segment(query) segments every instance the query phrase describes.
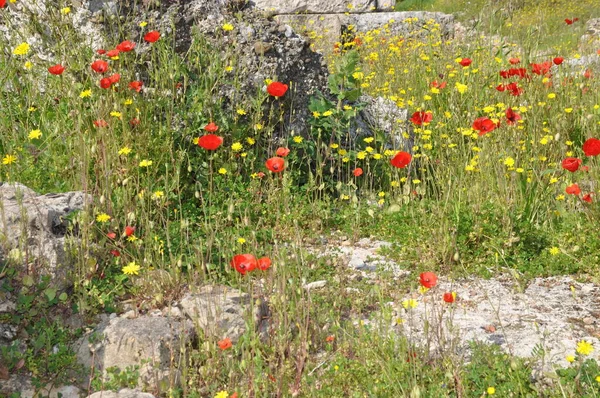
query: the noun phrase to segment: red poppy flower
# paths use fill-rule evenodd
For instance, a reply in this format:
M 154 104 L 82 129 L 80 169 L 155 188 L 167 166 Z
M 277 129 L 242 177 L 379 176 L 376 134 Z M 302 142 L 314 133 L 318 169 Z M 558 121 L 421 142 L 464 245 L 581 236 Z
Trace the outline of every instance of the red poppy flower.
M 582 201 L 583 200 L 588 203 L 592 203 L 593 201 L 592 196 L 591 198 L 591 193 L 589 193 L 585 195 L 582 197 Z
M 562 161 L 562 168 L 571 172 L 576 172 L 579 168 L 582 162 L 582 160 L 577 158 L 569 157 Z
M 109 81 L 110 79 L 111 84 L 115 84 L 115 83 L 119 82 L 121 76 L 119 76 L 121 75 L 117 73 L 108 77 Z
M 102 79 L 101 79 L 99 84 L 101 88 L 106 89 L 110 88 L 112 84 L 110 78 L 106 77 Z
M 153 43 L 159 40 L 160 36 L 160 33 L 157 31 L 149 31 L 144 37 L 144 39 L 146 42 Z
M 285 157 L 290 153 L 290 149 L 285 147 L 279 147 L 276 151 L 276 155 L 281 157 Z
M 119 257 L 120 255 L 120 254 L 119 250 L 114 249 L 109 252 L 115 257 Z
M 390 161 L 391 165 L 397 168 L 403 168 L 407 167 L 410 162 L 411 162 L 412 156 L 411 154 L 403 151 L 399 151 Z
M 484 135 L 494 130 L 497 126 L 493 121 L 486 117 L 481 117 L 476 119 L 473 123 L 472 128 L 477 131 L 480 136 Z
M 99 55 L 103 55 L 106 54 L 106 50 L 102 49 L 98 49 L 97 51 L 96 49 L 96 53 Z
M 508 70 L 508 74 L 510 77 L 515 76 L 522 78 L 524 78 L 528 77 L 527 74 L 527 70 L 524 68 L 511 68 Z
M 589 138 L 589 139 L 585 141 L 582 148 L 586 156 L 595 156 L 600 155 L 600 139 L 593 138 Z
M 533 64 L 531 65 L 533 73 L 539 75 L 543 75 L 547 74 L 552 66 L 552 62 L 550 61 L 545 61 L 545 62 L 538 64 Z
M 556 65 L 559 65 L 563 63 L 564 59 L 563 57 L 556 57 L 553 59 L 553 63 Z
M 444 81 L 440 83 L 435 80 L 430 85 L 430 87 L 434 88 L 443 89 L 446 87 L 447 83 L 447 82 Z
M 217 343 L 220 349 L 222 350 L 226 350 L 232 347 L 232 342 L 230 338 L 226 338 L 221 340 Z
M 204 130 L 210 133 L 215 133 L 220 128 L 213 122 L 209 122 L 204 128 Z
M 518 58 L 510 58 L 509 61 L 510 64 L 515 65 L 520 63 L 520 59 Z
M 507 70 L 501 70 L 500 72 L 499 70 L 499 75 L 503 78 L 507 78 L 511 75 L 509 75 L 509 71 Z
M 508 124 L 513 125 L 511 124 L 515 124 L 519 119 L 520 121 L 521 117 L 518 113 L 514 112 L 512 108 L 508 108 L 505 113 L 507 120 Z
M 128 52 L 133 50 L 135 46 L 135 43 L 127 40 L 120 43 L 120 44 L 116 46 L 116 49 L 122 52 Z
M 327 336 L 325 340 L 327 342 L 334 342 L 335 340 L 335 336 L 333 335 L 329 335 L 331 336 Z
M 108 125 L 108 123 L 104 120 L 101 119 L 93 121 L 93 124 L 97 127 L 107 127 Z
M 141 81 L 133 81 L 129 83 L 129 88 L 132 90 L 134 90 L 139 93 L 141 91 L 143 84 L 143 82 Z
M 471 65 L 472 61 L 470 58 L 462 58 L 460 62 L 459 62 L 461 66 L 465 67 L 469 67 L 467 66 Z
M 496 86 L 496 90 L 500 92 L 504 92 L 506 90 L 506 86 L 503 84 L 498 84 L 500 85 Z
M 109 50 L 106 54 L 107 56 L 111 58 L 119 56 L 120 50 L 116 49 L 112 49 L 114 50 Z
M 518 96 L 522 94 L 523 93 L 523 89 L 519 87 L 517 83 L 515 82 L 513 82 L 506 85 L 506 89 L 509 90 L 510 94 L 514 96 Z
M 126 226 L 124 230 L 125 236 L 128 237 L 134 234 L 136 228 L 132 226 Z
M 0 8 L 4 8 L 6 5 L 6 0 L 0 0 Z
M 56 64 L 56 65 L 49 67 L 48 70 L 49 73 L 55 75 L 60 75 L 64 72 L 65 68 L 65 67 L 59 64 Z
M 219 136 L 212 134 L 208 134 L 201 137 L 200 138 L 197 145 L 207 150 L 209 150 L 213 151 L 217 149 L 221 146 L 223 142 L 223 138 Z
M 250 254 L 242 254 L 238 255 L 235 255 L 232 259 L 230 264 L 236 271 L 243 275 L 254 270 L 258 265 L 256 258 Z
M 445 292 L 443 296 L 443 301 L 447 303 L 452 303 L 455 301 L 456 295 L 454 292 Z
M 419 111 L 418 112 L 414 112 L 411 118 L 410 119 L 412 123 L 419 126 L 425 123 L 430 123 L 432 120 L 433 116 L 431 112 L 427 112 Z
M 356 168 L 355 170 L 354 168 L 353 175 L 357 177 L 362 175 L 363 173 L 363 172 L 362 168 Z
M 431 272 L 425 272 L 420 274 L 420 284 L 424 287 L 430 289 L 434 287 L 437 283 L 437 277 L 435 273 Z
M 105 73 L 108 69 L 108 64 L 106 61 L 102 60 L 95 60 L 91 65 L 91 67 L 95 72 L 100 73 Z
M 117 236 L 115 232 L 108 232 L 106 236 L 110 239 L 116 239 L 116 235 Z
M 583 75 L 585 79 L 586 78 L 589 79 L 593 77 L 593 73 L 591 69 L 586 69 Z
M 271 96 L 278 97 L 282 97 L 286 93 L 288 89 L 288 85 L 280 82 L 271 82 L 267 87 L 267 91 Z
M 579 195 L 581 192 L 581 190 L 577 183 L 575 183 L 571 185 L 566 187 L 565 191 L 567 194 L 574 195 Z
M 283 171 L 285 167 L 285 162 L 283 158 L 277 157 L 272 157 L 267 160 L 265 164 L 267 168 L 268 169 L 272 172 L 274 173 L 278 173 Z
M 568 18 L 564 20 L 567 25 L 572 25 L 573 23 L 578 21 L 580 19 L 578 18 L 568 19 Z
M 134 127 L 140 124 L 141 123 L 140 119 L 133 117 L 135 118 L 133 118 L 129 121 L 129 125 L 132 127 Z
M 272 264 L 270 258 L 266 257 L 263 257 L 257 260 L 257 265 L 260 270 L 264 271 L 268 270 L 271 266 Z

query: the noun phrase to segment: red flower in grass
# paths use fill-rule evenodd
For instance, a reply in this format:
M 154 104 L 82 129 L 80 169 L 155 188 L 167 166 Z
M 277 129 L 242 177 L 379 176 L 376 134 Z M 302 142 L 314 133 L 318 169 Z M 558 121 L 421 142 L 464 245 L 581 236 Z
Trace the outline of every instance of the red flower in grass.
M 460 62 L 459 62 L 461 66 L 466 67 L 470 66 L 472 62 L 473 61 L 469 58 L 462 58 Z
M 119 251 L 119 250 L 114 249 L 109 252 L 115 257 L 119 257 L 121 255 Z
M 456 297 L 456 293 L 454 292 L 445 292 L 443 296 L 443 301 L 447 303 L 452 303 L 455 301 Z
M 257 260 L 257 266 L 260 270 L 265 271 L 269 269 L 271 267 L 272 263 L 269 257 L 263 257 Z
M 230 338 L 226 338 L 221 340 L 217 343 L 220 349 L 222 350 L 226 350 L 232 347 L 232 342 Z
M 561 65 L 563 63 L 564 59 L 563 57 L 556 57 L 553 59 L 553 63 L 556 65 Z
M 108 77 L 109 81 L 110 79 L 111 84 L 115 84 L 115 83 L 119 82 L 121 75 L 117 73 Z
M 153 43 L 159 40 L 160 38 L 160 32 L 156 31 L 150 31 L 144 36 L 144 40 L 149 43 Z
M 129 52 L 133 50 L 135 46 L 135 43 L 127 40 L 125 40 L 116 46 L 116 49 L 122 52 Z
M 586 69 L 583 75 L 585 79 L 591 79 L 593 77 L 593 73 L 591 69 Z
M 230 264 L 236 271 L 243 275 L 244 275 L 248 272 L 250 272 L 257 268 L 258 264 L 257 260 L 253 255 L 249 254 L 242 254 L 238 255 L 235 255 L 232 259 Z
M 106 89 L 110 88 L 112 84 L 110 78 L 106 77 L 102 79 L 101 79 L 99 84 L 101 88 Z
M 95 72 L 100 73 L 105 73 L 108 69 L 108 64 L 106 61 L 102 60 L 95 60 L 91 65 L 91 67 Z
M 434 88 L 443 89 L 446 87 L 447 84 L 448 83 L 444 81 L 440 83 L 436 80 L 430 84 L 430 87 Z
M 134 90 L 139 93 L 141 91 L 143 84 L 143 82 L 141 81 L 133 81 L 129 83 L 129 88 L 132 90 Z
M 516 76 L 521 78 L 525 78 L 528 77 L 527 74 L 527 70 L 524 68 L 510 68 L 508 71 L 508 75 L 511 77 Z
M 362 175 L 363 173 L 363 172 L 362 168 L 357 168 L 353 170 L 353 175 L 357 177 Z
M 141 123 L 140 119 L 133 117 L 135 118 L 133 118 L 129 121 L 129 125 L 132 127 L 134 127 L 140 124 Z
M 417 111 L 418 112 L 414 112 L 410 120 L 413 124 L 420 126 L 425 123 L 429 123 L 433 120 L 433 116 L 431 112 Z
M 518 96 L 522 94 L 523 93 L 523 89 L 519 87 L 517 83 L 515 82 L 513 82 L 506 85 L 506 88 L 512 96 Z
M 280 97 L 284 96 L 288 89 L 288 85 L 280 82 L 271 82 L 267 87 L 267 92 L 272 96 L 276 97 Z
M 430 289 L 436 286 L 437 282 L 437 277 L 435 273 L 431 272 L 425 272 L 420 274 L 420 284 L 424 287 Z
M 126 226 L 124 230 L 125 236 L 128 237 L 129 237 L 135 233 L 135 230 L 136 228 L 132 226 Z
M 519 120 L 521 120 L 521 116 L 518 113 L 514 112 L 512 108 L 508 108 L 505 112 L 508 124 L 512 125 L 516 123 Z
M 268 169 L 272 172 L 274 173 L 278 173 L 282 172 L 285 168 L 285 162 L 283 158 L 279 157 L 272 157 L 267 160 L 265 164 L 267 168 Z
M 564 20 L 567 25 L 572 25 L 573 23 L 578 21 L 580 19 L 578 18 L 568 19 L 568 18 Z
M 276 151 L 276 155 L 281 157 L 285 157 L 290 153 L 290 149 L 285 147 L 279 147 Z
M 108 238 L 113 240 L 116 239 L 117 236 L 115 232 L 108 232 L 106 235 Z
M 496 86 L 496 90 L 500 92 L 504 92 L 506 90 L 506 86 L 503 84 L 498 84 L 500 85 Z
M 4 8 L 6 5 L 6 0 L 0 0 L 0 8 Z
M 494 130 L 497 126 L 492 120 L 486 117 L 481 117 L 476 119 L 473 123 L 472 128 L 477 131 L 478 131 L 479 136 L 485 135 L 486 134 Z
M 119 55 L 120 51 L 121 50 L 115 49 L 111 50 L 110 49 L 107 53 L 106 51 L 106 55 L 111 58 L 116 57 Z
M 103 55 L 106 54 L 106 50 L 102 49 L 98 49 L 97 51 L 96 49 L 96 53 L 99 55 Z
M 550 61 L 545 61 L 545 62 L 538 64 L 531 64 L 532 69 L 532 73 L 539 75 L 543 75 L 547 74 L 552 66 L 552 62 Z
M 587 193 L 589 194 L 585 194 L 582 198 L 582 200 L 588 203 L 592 203 L 593 201 L 592 196 L 591 198 L 591 193 Z
M 510 64 L 515 65 L 520 63 L 520 59 L 518 58 L 510 58 L 509 61 Z
M 410 162 L 411 162 L 412 156 L 411 154 L 403 151 L 399 151 L 390 161 L 391 165 L 394 167 L 399 168 L 403 168 L 407 167 Z
M 215 133 L 220 128 L 213 122 L 209 122 L 203 129 L 209 133 Z
M 577 158 L 569 157 L 562 161 L 562 168 L 571 172 L 576 172 L 579 168 L 582 162 L 582 160 Z
M 586 156 L 595 156 L 600 155 L 600 139 L 593 138 L 589 138 L 589 139 L 585 141 L 582 148 Z
M 581 190 L 577 183 L 575 183 L 571 185 L 566 187 L 565 192 L 570 195 L 579 195 L 581 192 Z
M 217 149 L 221 146 L 223 142 L 223 138 L 214 134 L 207 134 L 199 138 L 198 142 L 198 146 L 199 146 L 207 150 L 213 151 Z
M 56 64 L 56 65 L 49 67 L 48 70 L 49 73 L 55 75 L 60 75 L 64 72 L 65 68 L 65 67 L 59 64 Z
M 93 121 L 93 124 L 97 127 L 107 127 L 108 125 L 108 124 L 105 120 L 101 119 Z

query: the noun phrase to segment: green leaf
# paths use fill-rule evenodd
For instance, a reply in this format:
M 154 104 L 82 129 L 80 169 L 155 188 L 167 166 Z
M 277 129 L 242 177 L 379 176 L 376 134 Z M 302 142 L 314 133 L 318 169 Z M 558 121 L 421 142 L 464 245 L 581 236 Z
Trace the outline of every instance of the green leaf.
M 29 287 L 33 286 L 34 282 L 33 276 L 27 275 L 23 278 L 22 282 L 24 286 Z
M 47 288 L 44 292 L 44 293 L 48 299 L 48 301 L 52 301 L 56 296 L 57 290 L 56 288 Z
M 64 292 L 59 295 L 59 300 L 62 302 L 66 301 L 68 298 L 68 297 L 67 293 Z

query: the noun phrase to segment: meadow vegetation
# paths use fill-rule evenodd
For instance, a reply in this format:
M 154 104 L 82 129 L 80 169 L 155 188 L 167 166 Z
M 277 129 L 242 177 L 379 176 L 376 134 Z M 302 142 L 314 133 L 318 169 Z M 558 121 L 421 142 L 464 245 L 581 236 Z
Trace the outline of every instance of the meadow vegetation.
M 66 21 L 71 11 L 66 3 L 50 7 L 53 63 L 39 59 L 26 41 L 0 42 L 0 153 L 2 182 L 20 182 L 41 193 L 83 190 L 94 198 L 87 209 L 73 216 L 70 251 L 76 262 L 73 290 L 49 293 L 47 281 L 33 282 L 10 261 L 0 265 L 0 288 L 20 295 L 15 322 L 27 330 L 30 348 L 24 352 L 16 346 L 0 351 L 0 357 L 11 372 L 30 370 L 41 385 L 51 380 L 69 381 L 77 367 L 67 342 L 82 332 L 70 330 L 52 315 L 67 310 L 83 314 L 90 320 L 98 313 L 120 311 L 125 300 L 143 311 L 168 305 L 190 287 L 211 283 L 231 285 L 270 302 L 272 331 L 266 342 L 250 331 L 232 347 L 205 340 L 185 352 L 183 384 L 154 392 L 173 397 L 284 396 L 424 396 L 600 396 L 600 371 L 596 362 L 586 358 L 594 347 L 582 345 L 573 355 L 570 366 L 555 373 L 549 386 L 531 379 L 533 360 L 514 358 L 496 348 L 474 344 L 468 360 L 459 352 L 430 352 L 404 336 L 359 321 L 385 309 L 383 304 L 398 291 L 437 295 L 441 305 L 456 306 L 455 297 L 444 295 L 418 277 L 427 271 L 449 278 L 510 274 L 524 282 L 535 277 L 567 274 L 598 283 L 600 254 L 598 179 L 600 175 L 600 69 L 575 62 L 588 54 L 577 48 L 587 18 L 600 15 L 600 7 L 595 1 L 496 2 L 473 0 L 468 8 L 456 1 L 406 2 L 397 7 L 456 12 L 460 20 L 473 23 L 460 41 L 443 38 L 434 22 L 411 20 L 415 31 L 407 37 L 393 36 L 387 26 L 365 33 L 353 33 L 330 56 L 330 91 L 310 101 L 309 132 L 295 135 L 268 121 L 291 105 L 287 82 L 264 81 L 264 90 L 246 96 L 233 106 L 222 106 L 218 89 L 222 85 L 238 86 L 236 50 L 217 49 L 201 36 L 194 37 L 187 53 L 176 53 L 174 35 L 156 31 L 150 20 L 137 25 L 135 33 L 116 26 L 108 48 L 86 48 Z M 313 254 L 323 236 L 337 242 L 368 236 L 395 243 L 385 254 L 412 273 L 400 282 L 384 279 L 373 285 L 352 276 L 345 263 Z M 384 97 L 409 110 L 410 121 L 398 121 L 395 133 L 414 140 L 409 149 L 393 146 L 388 133 L 379 130 L 360 138 L 351 137 L 351 125 L 360 109 L 359 94 Z M 105 385 L 131 386 L 135 369 L 112 372 Z M 301 285 L 314 280 L 328 280 L 327 288 L 308 293 Z M 218 32 L 223 36 L 236 29 L 236 14 Z

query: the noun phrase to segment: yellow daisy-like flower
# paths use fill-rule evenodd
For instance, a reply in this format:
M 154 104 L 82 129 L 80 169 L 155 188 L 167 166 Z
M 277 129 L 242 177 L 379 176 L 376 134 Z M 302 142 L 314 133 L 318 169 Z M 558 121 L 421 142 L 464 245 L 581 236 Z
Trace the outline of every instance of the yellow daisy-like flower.
M 247 144 L 251 146 L 252 145 L 254 145 L 256 141 L 255 140 L 254 138 L 250 137 L 246 138 L 246 140 Z
M 214 398 L 227 398 L 229 397 L 229 393 L 226 391 L 219 391 L 215 396 Z
M 108 222 L 111 218 L 108 214 L 104 213 L 101 213 L 96 216 L 96 221 L 99 222 L 103 223 Z
M 326 111 L 323 114 L 324 117 L 327 117 L 332 115 L 334 113 L 330 110 Z
M 147 22 L 145 21 L 143 21 L 139 23 L 139 26 L 143 28 L 146 26 L 147 26 Z
M 28 61 L 27 60 L 24 64 L 24 68 L 27 69 L 31 69 L 33 66 L 32 62 Z
M 243 244 L 247 242 L 246 241 L 244 238 L 241 237 L 237 239 L 237 241 L 239 244 Z
M 413 299 L 406 299 L 404 300 L 403 300 L 402 304 L 405 309 L 412 308 L 416 308 L 418 304 L 417 300 Z
M 123 155 L 126 156 L 130 154 L 131 152 L 132 151 L 130 147 L 126 146 L 124 147 L 122 147 L 118 152 L 119 155 Z
M 127 99 L 122 103 L 125 105 L 131 105 L 133 102 L 133 100 L 131 99 Z
M 294 142 L 297 143 L 301 143 L 303 141 L 303 137 L 299 136 L 294 136 L 293 139 Z
M 155 191 L 152 195 L 152 199 L 157 200 L 163 197 L 164 197 L 164 192 L 159 190 L 160 191 Z
M 7 154 L 7 156 L 6 154 L 2 160 L 2 163 L 5 165 L 9 165 L 15 162 L 16 162 L 17 158 L 15 155 Z
M 496 391 L 494 387 L 488 387 L 487 390 L 487 394 L 490 395 L 494 395 Z
M 237 111 L 236 111 L 238 115 L 242 115 L 242 116 L 247 114 L 246 111 L 240 108 L 241 109 L 237 109 Z
M 359 152 L 358 152 L 356 156 L 358 160 L 359 159 L 362 160 L 366 158 L 367 154 L 367 152 L 363 151 Z
M 231 148 L 233 152 L 238 152 L 242 150 L 243 149 L 243 145 L 239 142 L 236 142 L 232 144 Z
M 575 360 L 575 356 L 571 355 L 568 355 L 565 359 L 570 363 L 574 362 Z
M 110 111 L 110 116 L 117 118 L 121 118 L 122 117 L 122 113 L 117 111 L 112 111 L 111 113 Z
M 69 7 L 65 7 L 60 10 L 61 14 L 66 15 L 70 13 L 71 12 L 71 8 Z
M 148 167 L 152 165 L 153 163 L 153 161 L 144 159 L 139 163 L 139 167 Z
M 91 96 L 92 95 L 92 91 L 93 90 L 90 89 L 82 91 L 79 95 L 80 98 L 86 98 Z
M 24 42 L 23 42 L 13 49 L 13 54 L 16 55 L 27 55 L 30 49 L 30 45 L 28 43 Z
M 29 140 L 39 139 L 42 135 L 42 134 L 41 130 L 37 129 L 29 132 L 28 137 Z
M 139 265 L 134 262 L 129 262 L 126 266 L 122 267 L 122 270 L 123 274 L 128 275 L 139 275 L 139 272 L 141 268 Z
M 257 130 L 262 130 L 263 126 L 262 124 L 258 123 L 254 125 L 254 128 Z
M 547 96 L 547 98 L 552 99 L 556 98 L 556 94 L 554 93 L 549 93 Z
M 218 171 L 219 174 L 223 175 L 227 174 L 227 169 L 223 168 L 220 168 Z
M 560 249 L 557 247 L 553 247 L 549 248 L 549 253 L 554 256 L 559 254 L 560 253 Z
M 581 341 L 577 343 L 576 351 L 581 355 L 586 356 L 591 354 L 594 350 L 594 349 L 593 345 L 589 342 L 585 340 Z
M 229 23 L 226 23 L 222 25 L 222 29 L 225 31 L 231 31 L 235 28 L 234 27 L 233 25 Z

